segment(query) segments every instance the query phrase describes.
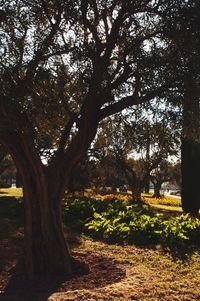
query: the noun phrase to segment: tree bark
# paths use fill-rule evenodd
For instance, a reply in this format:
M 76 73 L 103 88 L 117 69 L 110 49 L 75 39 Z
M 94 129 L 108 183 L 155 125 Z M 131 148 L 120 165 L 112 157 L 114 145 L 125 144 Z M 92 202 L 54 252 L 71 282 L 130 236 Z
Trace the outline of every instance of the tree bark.
M 62 213 L 61 209 L 62 205 L 62 199 L 64 191 L 62 183 L 60 186 L 61 179 L 56 171 L 51 170 L 51 172 L 42 164 L 40 160 L 34 160 L 33 156 L 29 152 L 29 159 L 25 155 L 24 160 L 19 162 L 19 167 L 23 183 L 23 195 L 25 211 L 24 236 L 25 240 L 25 255 L 24 257 L 26 270 L 31 277 L 39 273 L 42 274 L 57 274 L 64 273 L 70 276 L 73 272 L 73 258 L 72 258 L 64 235 L 62 223 Z
M 142 189 L 141 184 L 139 180 L 135 180 L 134 182 L 130 184 L 132 192 L 132 198 L 134 202 L 137 201 L 141 201 L 141 197 Z
M 17 168 L 16 175 L 16 188 L 21 188 L 22 186 L 22 179 L 18 169 Z
M 43 274 L 60 274 L 64 273 L 69 276 L 73 274 L 77 268 L 77 264 L 71 255 L 64 235 L 62 223 L 62 200 L 65 190 L 69 184 L 69 180 L 74 169 L 77 165 L 93 139 L 96 133 L 97 125 L 95 122 L 96 118 L 93 112 L 87 112 L 91 118 L 91 122 L 87 122 L 86 117 L 81 120 L 81 127 L 79 133 L 75 136 L 66 152 L 63 151 L 56 154 L 53 161 L 47 167 L 43 164 L 31 138 L 29 133 L 18 129 L 13 133 L 11 130 L 1 134 L 1 140 L 8 148 L 22 177 L 24 197 L 25 217 L 24 235 L 25 237 L 25 254 L 24 258 L 26 270 L 31 277 L 38 273 Z M 81 267 L 85 268 L 84 264 Z
M 144 190 L 146 194 L 147 193 L 148 194 L 150 190 L 150 182 L 149 177 L 146 181 Z
M 182 135 L 181 158 L 182 186 L 182 207 L 184 212 L 189 213 L 193 215 L 198 215 L 200 207 L 200 196 L 199 187 L 200 183 L 199 179 L 200 169 L 200 107 L 199 109 L 200 104 L 197 96 L 194 95 L 195 88 L 190 81 L 187 84 L 187 91 L 184 102 L 183 107 L 183 124 Z
M 200 167 L 200 146 L 199 144 L 192 141 L 188 141 L 187 139 L 182 139 L 182 145 L 181 150 L 182 162 L 181 166 L 182 172 L 182 206 L 183 210 L 185 213 L 189 213 L 193 215 L 198 215 L 199 210 L 200 206 L 200 194 L 199 187 L 200 183 L 199 179 Z
M 73 272 L 73 265 L 74 261 L 70 253 L 63 231 L 61 210 L 63 193 L 65 189 L 64 180 L 64 176 L 61 172 L 61 169 L 49 169 L 43 165 L 33 146 L 27 141 L 29 140 L 18 139 L 17 133 L 13 136 L 9 136 L 7 132 L 7 140 L 6 142 L 10 152 L 13 157 L 21 175 L 23 184 L 23 196 L 25 211 L 24 229 L 25 249 L 24 259 L 25 269 L 29 276 L 32 277 L 39 273 L 42 274 L 56 274 L 64 273 L 70 276 Z M 62 167 L 63 172 L 66 171 Z M 66 175 L 65 177 L 65 184 L 66 182 Z
M 161 183 L 157 182 L 158 183 L 153 183 L 154 187 L 154 193 L 152 197 L 156 198 L 160 198 L 161 196 L 160 192 L 161 188 Z
M 26 246 L 25 263 L 29 274 L 33 275 L 37 273 L 47 274 L 52 273 L 66 273 L 71 276 L 72 272 L 72 259 L 63 232 L 61 210 L 61 202 L 62 198 L 60 192 L 52 190 L 43 176 L 39 174 L 35 175 L 30 170 L 28 175 L 23 174 L 24 192 L 25 214 L 25 240 Z
M 150 138 L 148 135 L 146 145 L 146 162 L 149 162 L 150 160 Z M 144 189 L 145 193 L 149 193 L 150 189 L 150 176 L 146 176 L 145 184 L 145 188 Z

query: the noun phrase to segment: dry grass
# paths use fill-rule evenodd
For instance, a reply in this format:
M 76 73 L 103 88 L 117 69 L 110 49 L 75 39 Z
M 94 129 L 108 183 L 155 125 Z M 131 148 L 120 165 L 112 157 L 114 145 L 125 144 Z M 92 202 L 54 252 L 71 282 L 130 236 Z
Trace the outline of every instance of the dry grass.
M 68 241 L 71 246 L 73 256 L 77 259 L 88 264 L 90 270 L 88 274 L 69 279 L 63 278 L 58 281 L 54 278 L 48 283 L 46 278 L 42 280 L 38 279 L 29 281 L 22 276 L 21 272 L 14 272 L 23 244 L 23 236 L 21 225 L 16 224 L 14 218 L 9 218 L 8 223 L 13 229 L 5 228 L 6 233 L 1 236 L 0 251 L 0 301 L 78 301 L 82 300 L 93 301 L 126 301 L 130 300 L 151 301 L 195 301 L 200 300 L 200 253 L 192 248 L 187 250 L 176 250 L 176 253 L 168 249 L 164 250 L 160 246 L 152 247 L 140 247 L 124 245 L 113 245 L 77 237 L 72 234 L 68 237 Z M 2 206 L 7 205 L 3 201 Z
M 143 199 L 146 203 L 150 204 L 159 205 L 157 204 L 169 206 L 180 207 L 181 205 L 181 199 L 176 197 L 170 196 L 165 196 L 161 198 L 154 198 L 149 194 L 142 194 Z
M 155 249 L 130 246 L 109 245 L 101 242 L 70 237 L 70 240 L 73 257 L 88 264 L 90 269 L 88 274 L 74 277 L 71 280 L 62 278 L 58 284 L 53 278 L 50 283 L 44 282 L 47 280 L 39 280 L 28 282 L 23 279 L 20 275 L 15 275 L 15 282 L 11 281 L 12 277 L 11 275 L 15 262 L 9 251 L 19 253 L 15 245 L 5 246 L 7 250 L 6 254 L 1 252 L 1 257 L 6 257 L 7 261 L 1 270 L 0 281 L 0 288 L 2 292 L 0 296 L 0 301 L 65 301 L 69 300 L 74 301 L 84 300 L 91 301 L 126 301 L 130 300 L 151 301 L 195 301 L 200 300 L 200 287 L 199 283 L 200 275 L 200 254 L 196 251 L 187 254 L 186 258 L 181 257 L 181 251 L 179 252 L 180 257 L 174 257 L 174 254 L 162 249 L 158 246 Z M 4 294 L 6 282 L 8 289 Z
M 200 300 L 200 288 L 199 284 L 200 274 L 200 255 L 195 251 L 188 260 L 173 259 L 173 256 L 160 250 L 159 247 L 155 250 L 146 248 L 140 248 L 132 246 L 125 246 L 107 245 L 103 243 L 84 240 L 80 246 L 74 249 L 74 254 L 81 254 L 81 256 L 94 256 L 99 259 L 102 268 L 107 271 L 104 284 L 98 281 L 98 270 L 93 280 L 96 285 L 88 289 L 87 285 L 83 288 L 60 293 L 55 293 L 49 297 L 49 301 L 73 300 L 102 301 L 117 301 L 136 300 L 145 301 L 149 300 L 154 301 L 173 301 L 177 300 L 188 301 L 193 301 Z M 108 274 L 115 274 L 114 266 L 125 273 L 116 276 L 116 281 L 109 283 L 108 278 Z M 105 267 L 106 262 L 113 263 L 113 272 Z

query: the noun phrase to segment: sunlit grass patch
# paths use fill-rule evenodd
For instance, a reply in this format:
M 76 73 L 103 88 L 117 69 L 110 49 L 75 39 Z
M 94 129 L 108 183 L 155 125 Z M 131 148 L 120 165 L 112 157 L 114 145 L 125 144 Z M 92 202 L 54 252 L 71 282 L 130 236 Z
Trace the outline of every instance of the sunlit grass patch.
M 0 197 L 4 196 L 17 197 L 22 197 L 23 195 L 22 188 L 1 188 L 0 191 Z
M 107 201 L 114 199 L 120 200 L 123 201 L 127 201 L 132 199 L 132 197 L 131 196 L 126 194 L 122 194 L 118 193 L 119 194 L 111 194 L 101 195 L 99 194 L 95 196 L 97 198 L 101 200 L 109 200 Z
M 173 197 L 174 196 L 165 196 L 161 198 L 154 198 L 150 196 L 152 195 L 143 194 L 142 197 L 145 203 L 155 205 L 163 205 L 170 206 L 181 207 L 181 199 Z
M 143 202 L 144 201 L 146 204 L 153 205 L 161 205 L 177 207 L 181 207 L 181 200 L 182 199 L 171 196 L 166 196 L 159 198 L 153 198 L 151 193 L 142 193 L 141 197 Z M 106 200 L 117 199 L 123 201 L 131 200 L 132 198 L 132 191 L 130 191 L 130 190 L 125 193 L 119 193 L 121 192 L 113 193 L 106 193 L 108 194 L 102 193 L 103 194 L 100 193 L 96 194 L 94 190 L 90 189 L 86 189 L 84 192 L 84 196 L 87 197 L 94 197 L 101 200 Z

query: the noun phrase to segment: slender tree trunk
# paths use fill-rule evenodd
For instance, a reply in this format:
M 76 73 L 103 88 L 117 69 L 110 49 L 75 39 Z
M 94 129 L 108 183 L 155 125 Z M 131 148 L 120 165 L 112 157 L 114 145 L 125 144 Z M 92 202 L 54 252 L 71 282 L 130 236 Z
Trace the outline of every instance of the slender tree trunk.
M 150 158 L 150 138 L 148 135 L 147 139 L 146 150 L 146 162 L 149 162 Z M 144 191 L 146 192 L 144 193 L 149 193 L 150 189 L 150 177 L 148 177 L 150 176 L 146 177 L 145 186 Z
M 150 183 L 149 178 L 148 178 L 145 185 L 145 190 L 144 188 L 145 193 L 147 193 L 148 194 L 150 190 Z
M 22 179 L 18 169 L 17 168 L 16 175 L 16 188 L 21 188 L 22 186 Z
M 154 193 L 152 197 L 156 198 L 160 198 L 161 196 L 160 192 L 161 188 L 161 183 L 157 182 L 152 184 L 154 185 Z
M 185 97 L 183 112 L 183 122 L 182 139 L 181 156 L 182 186 L 182 207 L 184 212 L 196 215 L 198 214 L 200 206 L 200 192 L 199 188 L 200 182 L 199 178 L 200 172 L 200 115 L 199 102 L 193 94 L 194 89 L 193 85 L 188 83 L 186 96 Z
M 133 201 L 141 201 L 141 198 L 142 188 L 139 180 L 135 180 L 130 186 L 131 186 L 132 194 Z

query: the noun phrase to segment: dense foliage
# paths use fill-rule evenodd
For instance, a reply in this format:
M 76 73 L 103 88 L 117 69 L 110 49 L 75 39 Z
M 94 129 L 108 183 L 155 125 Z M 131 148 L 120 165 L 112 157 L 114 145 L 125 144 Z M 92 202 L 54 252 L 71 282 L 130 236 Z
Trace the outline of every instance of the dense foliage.
M 108 200 L 100 200 L 93 198 L 88 198 L 71 198 L 66 201 L 64 209 L 64 221 L 67 227 L 71 227 L 73 224 L 73 230 L 80 231 L 95 238 L 108 240 L 108 242 L 127 243 L 146 244 L 159 243 L 170 246 L 180 246 L 186 244 L 200 244 L 200 220 L 187 215 L 182 215 L 174 217 L 168 217 L 162 214 L 159 214 L 151 209 L 146 205 L 141 203 L 133 205 L 129 205 L 129 200 L 123 202 L 115 198 Z

